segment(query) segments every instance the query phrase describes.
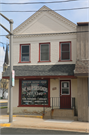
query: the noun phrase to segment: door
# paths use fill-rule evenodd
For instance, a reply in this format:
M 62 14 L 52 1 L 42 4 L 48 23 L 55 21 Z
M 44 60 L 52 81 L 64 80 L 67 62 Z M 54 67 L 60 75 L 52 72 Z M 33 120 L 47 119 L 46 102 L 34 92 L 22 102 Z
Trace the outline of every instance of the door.
M 60 108 L 65 108 L 63 109 L 71 108 L 71 81 L 69 80 L 61 80 L 60 83 Z

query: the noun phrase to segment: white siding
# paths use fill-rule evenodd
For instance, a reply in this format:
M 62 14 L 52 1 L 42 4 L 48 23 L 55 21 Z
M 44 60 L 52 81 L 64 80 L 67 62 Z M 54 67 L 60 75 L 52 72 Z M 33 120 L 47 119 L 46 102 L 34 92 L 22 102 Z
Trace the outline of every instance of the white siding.
M 38 37 L 34 37 L 20 38 L 14 39 L 13 52 L 14 57 L 13 64 L 16 65 L 24 65 L 24 62 L 23 64 L 18 63 L 19 61 L 20 43 L 21 44 L 30 43 L 31 45 L 31 63 L 25 63 L 25 65 L 40 65 L 40 64 L 42 65 L 47 64 L 45 65 L 52 64 L 75 64 L 76 62 L 76 35 L 71 35 L 67 34 L 69 35 L 62 35 L 48 36 L 40 37 L 42 36 Z M 59 58 L 59 42 L 64 42 L 62 41 L 66 42 L 64 41 L 71 41 L 72 45 L 72 61 L 70 62 L 58 62 Z M 51 46 L 50 53 L 51 57 L 50 55 L 51 62 L 38 63 L 39 59 L 39 43 L 44 43 L 46 42 L 50 42 Z
M 35 112 L 39 112 L 43 111 L 43 107 L 18 107 L 19 103 L 19 80 L 16 80 L 15 83 L 15 87 L 12 88 L 14 88 L 13 91 L 13 113 L 24 113 Z M 50 98 L 53 97 L 59 97 L 60 98 L 60 80 L 62 79 L 50 79 Z M 76 110 L 78 108 L 77 103 L 77 79 L 71 79 L 71 97 L 75 97 Z M 57 107 L 58 109 L 58 99 L 56 100 L 55 98 L 54 104 L 57 105 L 55 108 Z M 56 90 L 53 90 L 54 87 L 56 87 Z M 50 105 L 52 105 L 52 102 L 50 102 Z M 60 105 L 60 100 L 59 101 L 59 107 Z M 65 78 L 64 78 L 61 80 L 65 80 Z M 68 80 L 70 80 L 69 78 Z

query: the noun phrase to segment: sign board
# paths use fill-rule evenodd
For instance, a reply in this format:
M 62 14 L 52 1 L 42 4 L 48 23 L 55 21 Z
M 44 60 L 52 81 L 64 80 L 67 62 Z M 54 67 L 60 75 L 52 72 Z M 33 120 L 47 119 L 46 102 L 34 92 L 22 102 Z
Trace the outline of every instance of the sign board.
M 57 87 L 53 87 L 52 90 L 57 90 Z
M 15 72 L 16 71 L 12 70 L 12 87 L 15 86 Z

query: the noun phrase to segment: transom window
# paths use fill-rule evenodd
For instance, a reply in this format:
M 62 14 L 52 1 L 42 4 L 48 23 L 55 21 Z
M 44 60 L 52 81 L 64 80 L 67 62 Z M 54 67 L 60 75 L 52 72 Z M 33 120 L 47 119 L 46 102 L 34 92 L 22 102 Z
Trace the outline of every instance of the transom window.
M 30 62 L 30 44 L 20 44 L 20 58 L 19 62 Z
M 49 61 L 50 61 L 50 43 L 41 43 L 39 44 L 40 46 L 39 50 L 40 48 L 39 52 L 40 50 L 39 54 L 40 52 L 39 57 L 39 61 L 44 61 L 42 62 Z

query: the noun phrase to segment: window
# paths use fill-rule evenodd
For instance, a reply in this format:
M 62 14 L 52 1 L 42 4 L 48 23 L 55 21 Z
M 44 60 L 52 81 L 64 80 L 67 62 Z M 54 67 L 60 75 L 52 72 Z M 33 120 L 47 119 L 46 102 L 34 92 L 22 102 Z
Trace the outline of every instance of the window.
M 64 95 L 69 95 L 70 93 L 70 86 L 69 81 L 62 81 L 61 84 L 61 94 Z
M 60 42 L 59 49 L 59 61 L 71 61 L 71 42 Z
M 40 43 L 39 46 L 39 62 L 50 62 L 50 43 Z
M 34 107 L 32 106 L 37 107 L 42 107 L 43 105 L 50 106 L 50 81 L 49 79 L 39 80 L 41 79 L 37 80 L 32 80 L 26 79 L 28 80 L 20 80 L 19 83 L 19 106 L 24 106 L 28 107 L 30 106 Z
M 19 62 L 22 63 L 26 62 L 30 62 L 30 44 L 21 44 L 20 47 L 20 58 Z

